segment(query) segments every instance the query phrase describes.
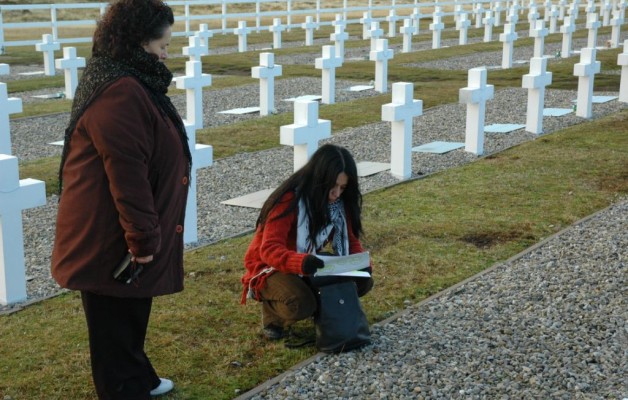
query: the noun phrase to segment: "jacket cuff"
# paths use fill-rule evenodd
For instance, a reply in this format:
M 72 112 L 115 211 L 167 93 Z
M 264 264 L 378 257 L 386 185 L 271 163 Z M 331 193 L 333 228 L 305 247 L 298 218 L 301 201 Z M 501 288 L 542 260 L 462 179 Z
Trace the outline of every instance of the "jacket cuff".
M 143 257 L 156 254 L 160 249 L 160 244 L 161 237 L 160 228 L 158 227 L 149 232 L 125 232 L 125 239 L 132 254 L 137 257 Z

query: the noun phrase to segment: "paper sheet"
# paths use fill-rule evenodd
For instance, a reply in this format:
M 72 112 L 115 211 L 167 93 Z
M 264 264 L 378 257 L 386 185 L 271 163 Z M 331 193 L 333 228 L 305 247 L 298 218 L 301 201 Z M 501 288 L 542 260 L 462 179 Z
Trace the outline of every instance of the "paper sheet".
M 368 252 L 347 255 L 349 256 L 331 256 L 315 255 L 325 262 L 325 267 L 316 272 L 315 276 L 342 275 L 346 276 L 371 276 L 367 273 L 364 275 L 364 271 L 356 271 L 370 266 L 370 257 Z

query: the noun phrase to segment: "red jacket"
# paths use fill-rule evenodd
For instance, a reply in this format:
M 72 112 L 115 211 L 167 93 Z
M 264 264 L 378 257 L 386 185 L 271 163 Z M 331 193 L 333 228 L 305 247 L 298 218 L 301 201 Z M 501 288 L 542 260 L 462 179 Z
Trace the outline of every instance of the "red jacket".
M 291 274 L 302 274 L 302 262 L 307 253 L 297 253 L 296 248 L 298 206 L 294 211 L 282 218 L 276 220 L 276 217 L 288 209 L 294 197 L 294 192 L 287 192 L 270 212 L 263 227 L 258 227 L 253 239 L 245 255 L 244 262 L 246 271 L 241 280 L 243 284 L 243 291 L 241 301 L 243 305 L 246 301 L 249 285 L 254 292 L 258 300 L 258 291 L 264 287 L 265 279 L 275 271 Z M 347 225 L 349 237 L 349 254 L 359 253 L 364 251 L 359 240 L 353 233 L 350 221 L 347 217 Z M 268 269 L 273 266 L 273 270 Z M 265 269 L 269 273 L 264 273 Z
M 151 99 L 145 88 L 134 78 L 124 77 L 113 83 L 96 98 L 79 120 L 72 136 L 70 149 L 63 171 L 64 187 L 58 210 L 55 241 L 52 256 L 52 275 L 62 287 L 118 297 L 151 297 L 183 290 L 183 227 L 188 185 L 188 165 L 177 130 L 168 117 L 163 116 Z M 146 264 L 137 285 L 126 285 L 113 279 L 112 272 L 130 248 L 135 256 L 154 255 L 154 260 Z

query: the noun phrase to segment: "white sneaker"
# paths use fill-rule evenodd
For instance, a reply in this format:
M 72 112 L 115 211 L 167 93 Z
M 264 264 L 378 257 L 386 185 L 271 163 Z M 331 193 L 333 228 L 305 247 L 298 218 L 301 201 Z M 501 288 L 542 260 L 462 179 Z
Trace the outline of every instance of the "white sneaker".
M 152 396 L 156 396 L 164 394 L 170 391 L 174 388 L 174 384 L 171 380 L 163 378 L 160 378 L 160 383 L 157 387 L 150 391 L 150 395 Z

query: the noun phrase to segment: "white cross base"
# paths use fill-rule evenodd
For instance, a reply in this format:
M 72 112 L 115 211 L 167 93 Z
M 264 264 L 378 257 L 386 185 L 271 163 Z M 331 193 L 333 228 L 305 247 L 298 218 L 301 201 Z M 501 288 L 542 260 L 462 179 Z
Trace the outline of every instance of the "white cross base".
M 202 73 L 202 65 L 200 61 L 186 61 L 186 75 L 184 76 L 175 78 L 177 88 L 186 90 L 186 120 L 195 125 L 197 129 L 201 129 L 203 126 L 203 87 L 211 86 L 212 82 L 211 75 Z
M 0 154 L 5 154 L 9 155 L 12 154 L 10 131 L 10 120 L 9 115 L 12 114 L 22 112 L 22 101 L 20 98 L 8 97 L 7 85 L 4 83 L 0 83 Z
M 411 175 L 412 135 L 412 123 L 414 117 L 422 115 L 422 100 L 413 100 L 413 84 L 402 82 L 392 84 L 392 103 L 386 104 L 382 106 L 382 120 L 391 122 L 391 174 L 396 177 L 402 179 L 408 179 Z
M 318 102 L 312 101 L 296 100 L 294 103 L 294 123 L 289 125 L 280 126 L 280 144 L 294 146 L 294 171 L 297 171 L 307 163 L 313 153 L 317 150 L 319 141 L 331 137 L 331 122 L 327 120 L 318 119 Z
M 18 161 L 16 157 L 0 154 L 0 304 L 7 305 L 23 301 L 27 299 L 23 235 L 22 210 L 39 206 L 46 204 L 45 183 L 41 181 L 30 179 L 19 180 L 18 167 Z
M 56 68 L 64 70 L 65 80 L 65 97 L 68 99 L 73 99 L 78 83 L 78 69 L 85 67 L 86 61 L 84 57 L 76 57 L 76 49 L 73 47 L 66 47 L 62 49 L 64 58 L 55 60 L 55 64 Z
M 9 64 L 0 63 L 0 75 L 7 75 L 10 73 L 10 69 Z
M 470 69 L 468 75 L 468 87 L 460 89 L 459 94 L 459 102 L 467 104 L 465 140 L 465 151 L 479 155 L 483 155 L 484 135 L 484 126 L 486 101 L 492 99 L 494 95 L 494 85 L 486 85 L 487 77 L 487 71 L 485 67 Z

